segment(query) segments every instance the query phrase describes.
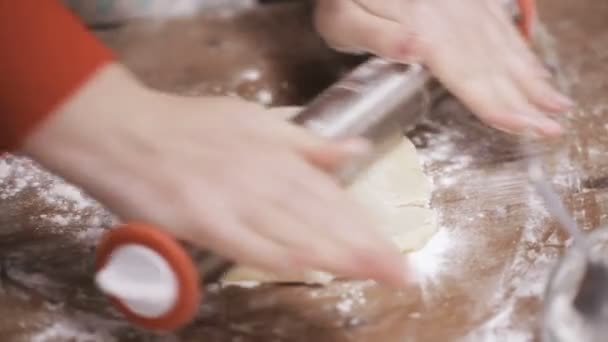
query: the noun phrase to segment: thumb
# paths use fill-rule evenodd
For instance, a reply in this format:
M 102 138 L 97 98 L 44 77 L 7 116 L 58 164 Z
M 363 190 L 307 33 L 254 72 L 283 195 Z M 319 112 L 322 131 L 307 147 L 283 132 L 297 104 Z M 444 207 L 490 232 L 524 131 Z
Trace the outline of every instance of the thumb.
M 417 62 L 420 58 L 421 43 L 413 29 L 408 27 L 409 23 L 405 23 L 373 13 L 391 13 L 387 8 L 371 10 L 354 1 L 332 0 L 318 1 L 315 16 L 315 26 L 328 45 L 343 52 L 368 52 L 386 59 L 399 62 Z
M 334 172 L 351 161 L 364 157 L 371 152 L 371 146 L 366 140 L 359 138 L 351 138 L 338 141 L 329 141 L 319 144 L 302 147 L 301 152 L 310 163 L 328 172 Z
M 288 123 L 284 136 L 292 146 L 312 164 L 328 172 L 334 172 L 343 165 L 354 159 L 363 157 L 371 152 L 371 146 L 367 140 L 360 138 L 351 138 L 332 141 L 316 135 L 300 127 Z M 303 108 L 294 106 L 292 107 L 277 107 L 269 110 L 273 116 L 285 119 L 292 119 Z
M 293 127 L 300 129 L 296 134 L 291 134 L 291 142 L 296 151 L 302 155 L 309 162 L 325 171 L 332 173 L 338 170 L 339 168 L 352 161 L 367 156 L 372 150 L 371 144 L 365 139 L 356 137 L 333 140 L 326 139 L 304 130 L 297 127 Z

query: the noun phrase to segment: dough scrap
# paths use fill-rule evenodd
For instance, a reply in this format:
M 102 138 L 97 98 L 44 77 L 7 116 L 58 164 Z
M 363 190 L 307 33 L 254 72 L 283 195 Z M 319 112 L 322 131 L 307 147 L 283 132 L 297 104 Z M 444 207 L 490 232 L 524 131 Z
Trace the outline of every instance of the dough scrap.
M 382 222 L 383 226 L 393 241 L 403 253 L 421 248 L 437 230 L 434 212 L 429 206 L 431 191 L 431 184 L 423 173 L 418 160 L 415 147 L 405 136 L 403 141 L 368 169 L 365 173 L 361 174 L 348 190 Z M 334 276 L 323 272 L 309 272 L 297 274 L 283 275 L 269 273 L 242 266 L 236 266 L 225 275 L 222 282 L 229 283 L 249 281 L 270 282 L 297 282 L 315 284 L 324 284 L 333 280 Z

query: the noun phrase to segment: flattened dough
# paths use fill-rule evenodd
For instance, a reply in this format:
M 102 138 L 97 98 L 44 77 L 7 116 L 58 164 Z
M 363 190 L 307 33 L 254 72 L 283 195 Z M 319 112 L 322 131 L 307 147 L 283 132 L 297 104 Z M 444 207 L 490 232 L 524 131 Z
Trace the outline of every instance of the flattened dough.
M 404 138 L 402 142 L 380 160 L 373 165 L 350 186 L 349 191 L 380 220 L 389 235 L 401 251 L 406 252 L 421 248 L 436 231 L 436 224 L 433 210 L 429 206 L 431 191 L 430 182 L 423 173 L 418 160 L 415 148 L 408 138 Z M 262 272 L 247 267 L 237 266 L 228 272 L 223 279 L 225 283 L 246 281 L 275 282 L 327 283 L 333 279 L 332 275 L 321 272 L 309 272 L 302 274 L 281 275 Z

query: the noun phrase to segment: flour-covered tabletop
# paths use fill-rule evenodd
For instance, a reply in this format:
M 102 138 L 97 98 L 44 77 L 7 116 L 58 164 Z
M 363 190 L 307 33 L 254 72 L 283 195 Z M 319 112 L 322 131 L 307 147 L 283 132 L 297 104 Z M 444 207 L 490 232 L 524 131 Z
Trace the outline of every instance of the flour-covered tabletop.
M 438 104 L 409 136 L 418 148 L 421 162 L 434 187 L 432 204 L 439 218 L 440 230 L 412 259 L 424 270 L 421 285 L 395 292 L 368 281 L 336 282 L 324 287 L 245 284 L 239 287 L 211 287 L 194 324 L 175 334 L 156 335 L 133 328 L 116 313 L 92 284 L 94 246 L 100 234 L 116 220 L 97 203 L 76 188 L 47 173 L 26 158 L 11 155 L 0 159 L 0 336 L 2 341 L 340 341 L 501 341 L 518 342 L 539 340 L 542 296 L 549 272 L 569 242 L 525 181 L 521 154 L 515 139 L 486 128 L 455 101 L 450 98 Z M 358 61 L 327 50 L 313 32 L 306 5 L 286 4 L 166 23 L 140 22 L 99 33 L 101 37 L 117 50 L 122 59 L 150 86 L 187 95 L 229 94 L 271 105 L 303 104 Z M 577 111 L 563 115 L 569 134 L 546 155 L 552 180 L 585 230 L 605 225 L 608 212 L 608 88 L 608 23 L 608 2 L 593 0 L 544 0 L 539 2 L 542 20 L 553 40 L 545 40 L 545 52 L 560 74 L 560 82 L 579 103 Z

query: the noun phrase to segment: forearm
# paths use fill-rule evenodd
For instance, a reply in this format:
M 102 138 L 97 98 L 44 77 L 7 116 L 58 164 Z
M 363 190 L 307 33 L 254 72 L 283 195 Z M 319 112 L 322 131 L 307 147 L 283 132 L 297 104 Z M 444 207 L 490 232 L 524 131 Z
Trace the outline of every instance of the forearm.
M 76 179 L 86 175 L 88 169 L 93 166 L 98 155 L 120 143 L 116 135 L 120 135 L 133 126 L 141 125 L 148 117 L 143 118 L 135 114 L 148 113 L 141 105 L 153 103 L 156 93 L 143 86 L 125 66 L 116 62 L 103 65 L 56 107 L 22 140 L 20 147 L 22 152 L 36 160 L 50 170 L 80 185 L 82 179 Z M 98 169 L 103 165 L 97 165 Z
M 0 0 L 0 150 L 7 150 L 19 148 L 27 136 L 57 108 L 73 95 L 98 69 L 113 59 L 111 51 L 102 44 L 58 1 L 19 0 L 21 1 Z

